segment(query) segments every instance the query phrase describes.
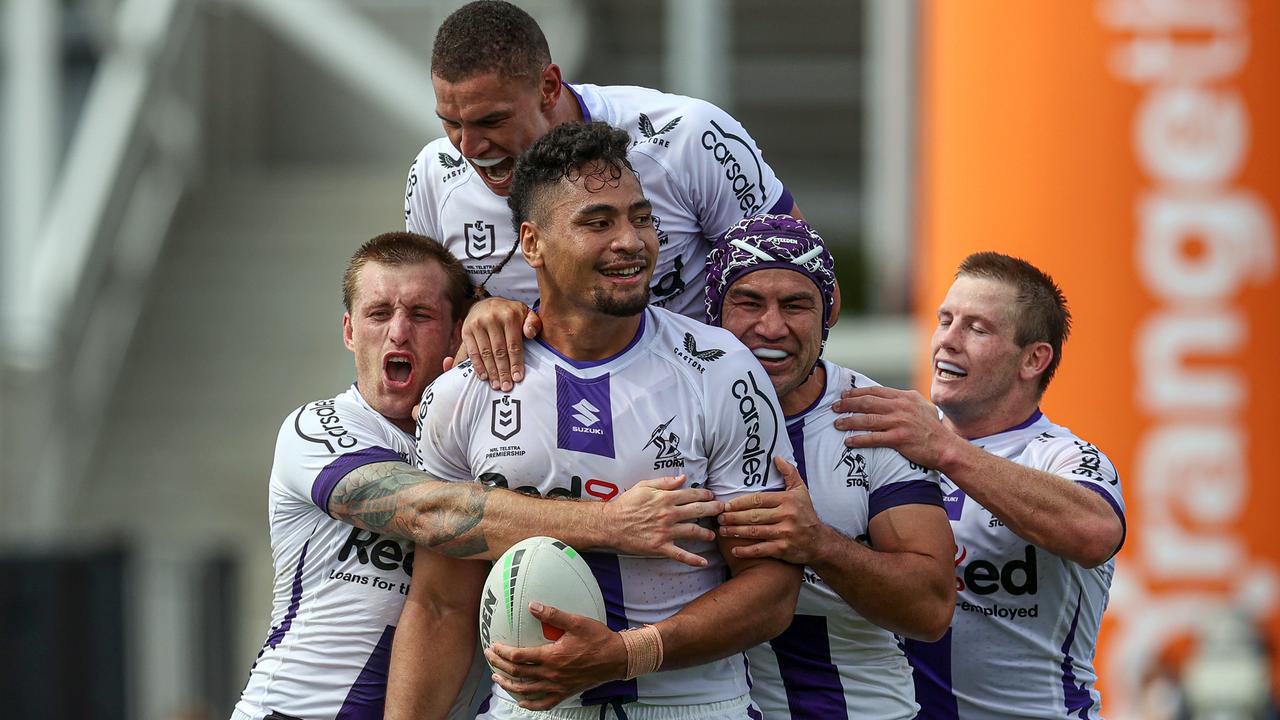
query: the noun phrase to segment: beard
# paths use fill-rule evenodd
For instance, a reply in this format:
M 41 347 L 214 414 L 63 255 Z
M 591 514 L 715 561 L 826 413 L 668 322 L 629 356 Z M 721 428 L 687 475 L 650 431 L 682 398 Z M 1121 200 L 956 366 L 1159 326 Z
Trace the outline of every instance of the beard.
M 643 291 L 622 297 L 606 294 L 602 288 L 593 289 L 593 300 L 596 310 L 604 314 L 617 317 L 631 317 L 639 314 L 647 307 L 649 300 L 649 292 L 646 286 Z

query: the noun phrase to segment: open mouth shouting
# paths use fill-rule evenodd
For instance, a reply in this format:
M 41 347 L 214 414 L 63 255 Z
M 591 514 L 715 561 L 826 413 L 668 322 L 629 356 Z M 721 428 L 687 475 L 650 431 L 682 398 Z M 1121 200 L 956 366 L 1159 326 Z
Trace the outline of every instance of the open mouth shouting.
M 411 387 L 414 375 L 414 360 L 410 354 L 402 352 L 390 352 L 383 357 L 383 381 L 388 388 L 394 390 L 403 390 Z
M 469 162 L 473 165 L 484 181 L 495 191 L 508 189 L 511 181 L 515 161 L 514 157 L 505 156 L 496 158 L 468 158 Z

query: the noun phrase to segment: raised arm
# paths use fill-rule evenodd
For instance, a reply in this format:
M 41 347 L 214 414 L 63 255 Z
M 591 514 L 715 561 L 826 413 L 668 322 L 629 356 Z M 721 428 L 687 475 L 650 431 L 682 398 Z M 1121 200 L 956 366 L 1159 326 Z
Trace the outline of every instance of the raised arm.
M 353 469 L 337 483 L 329 499 L 328 511 L 332 516 L 362 528 L 407 539 L 433 551 L 456 558 L 495 558 L 516 542 L 535 535 L 550 535 L 580 549 L 606 548 L 627 554 L 668 557 L 694 566 L 705 565 L 706 560 L 675 545 L 677 540 L 710 540 L 715 534 L 691 521 L 718 513 L 722 507 L 707 489 L 681 487 L 683 476 L 644 481 L 608 503 L 536 498 L 474 482 L 443 482 L 400 462 L 376 462 Z
M 1117 512 L 1102 495 L 1060 475 L 1020 465 L 984 451 L 948 429 L 939 418 L 937 410 L 918 393 L 882 387 L 847 390 L 835 409 L 859 414 L 838 417 L 838 429 L 869 431 L 846 439 L 850 447 L 890 446 L 917 464 L 936 469 L 1004 523 L 1014 533 L 1037 546 L 1089 568 L 1106 562 L 1118 549 L 1123 538 L 1123 525 Z

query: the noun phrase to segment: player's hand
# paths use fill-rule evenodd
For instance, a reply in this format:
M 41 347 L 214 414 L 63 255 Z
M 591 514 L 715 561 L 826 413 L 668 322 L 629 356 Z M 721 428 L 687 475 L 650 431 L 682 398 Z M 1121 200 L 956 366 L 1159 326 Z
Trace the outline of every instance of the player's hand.
M 603 624 L 591 618 L 564 612 L 534 601 L 529 607 L 531 614 L 545 625 L 563 630 L 563 635 L 550 644 L 528 648 L 518 648 L 496 643 L 485 649 L 485 657 L 496 670 L 491 679 L 506 690 L 524 697 L 519 706 L 532 710 L 547 710 L 574 695 L 608 681 L 623 678 L 626 671 L 626 648 L 620 636 Z
M 944 425 L 936 408 L 917 392 L 878 386 L 846 390 L 832 408 L 839 414 L 833 425 L 841 431 L 865 431 L 845 438 L 845 445 L 852 448 L 890 447 L 896 450 L 910 461 L 925 468 L 937 469 L 941 466 L 944 453 L 949 444 L 960 439 Z
M 685 475 L 642 481 L 607 503 L 601 503 L 601 535 L 608 540 L 603 545 L 624 554 L 644 556 L 667 557 L 694 567 L 707 566 L 707 559 L 677 546 L 676 541 L 700 540 L 710 542 L 716 538 L 713 531 L 694 522 L 703 517 L 713 517 L 723 512 L 723 503 L 715 500 L 712 492 L 704 488 L 683 488 Z
M 524 378 L 523 337 L 534 338 L 541 330 L 541 319 L 527 306 L 517 301 L 496 297 L 490 297 L 475 303 L 464 320 L 462 330 L 462 343 L 455 357 L 444 359 L 445 372 L 466 357 L 470 359 L 479 379 L 488 381 L 493 389 L 508 392 Z
M 825 545 L 824 534 L 830 530 L 817 516 L 807 487 L 795 467 L 779 456 L 773 461 L 785 480 L 785 491 L 760 493 L 736 498 L 727 503 L 725 513 L 720 516 L 720 533 L 726 537 L 759 541 L 753 544 L 734 547 L 732 551 L 736 557 L 747 558 L 769 557 L 800 565 L 811 564 L 817 551 Z

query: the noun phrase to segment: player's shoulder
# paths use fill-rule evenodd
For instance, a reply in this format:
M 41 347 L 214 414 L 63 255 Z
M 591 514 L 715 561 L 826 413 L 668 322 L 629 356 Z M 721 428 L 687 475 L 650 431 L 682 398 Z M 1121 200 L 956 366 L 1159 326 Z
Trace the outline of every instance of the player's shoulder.
M 352 450 L 362 444 L 367 436 L 380 434 L 385 421 L 361 399 L 353 386 L 335 397 L 308 402 L 291 412 L 283 421 L 279 432 L 278 443 L 279 448 L 304 448 L 336 455 Z
M 410 171 L 409 183 L 432 188 L 439 186 L 446 188 L 460 183 L 473 172 L 470 164 L 448 139 L 442 137 L 427 143 L 416 156 Z
M 1115 484 L 1117 473 L 1114 463 L 1097 445 L 1078 436 L 1068 428 L 1054 423 L 1043 416 L 1024 430 L 1035 435 L 1029 439 L 1020 459 L 1023 464 L 1048 471 L 1067 472 L 1085 479 L 1105 479 Z
M 695 146 L 711 120 L 723 125 L 728 114 L 710 102 L 696 98 L 664 92 L 639 86 L 603 86 L 585 85 L 576 87 L 594 120 L 601 120 L 627 131 L 633 138 L 632 151 L 651 154 L 675 146 Z
M 731 333 L 722 328 L 708 325 L 662 308 L 651 306 L 648 311 L 656 330 L 655 347 L 657 352 L 670 356 L 676 365 L 703 375 L 717 376 L 740 369 L 745 366 L 759 365 L 748 349 Z

